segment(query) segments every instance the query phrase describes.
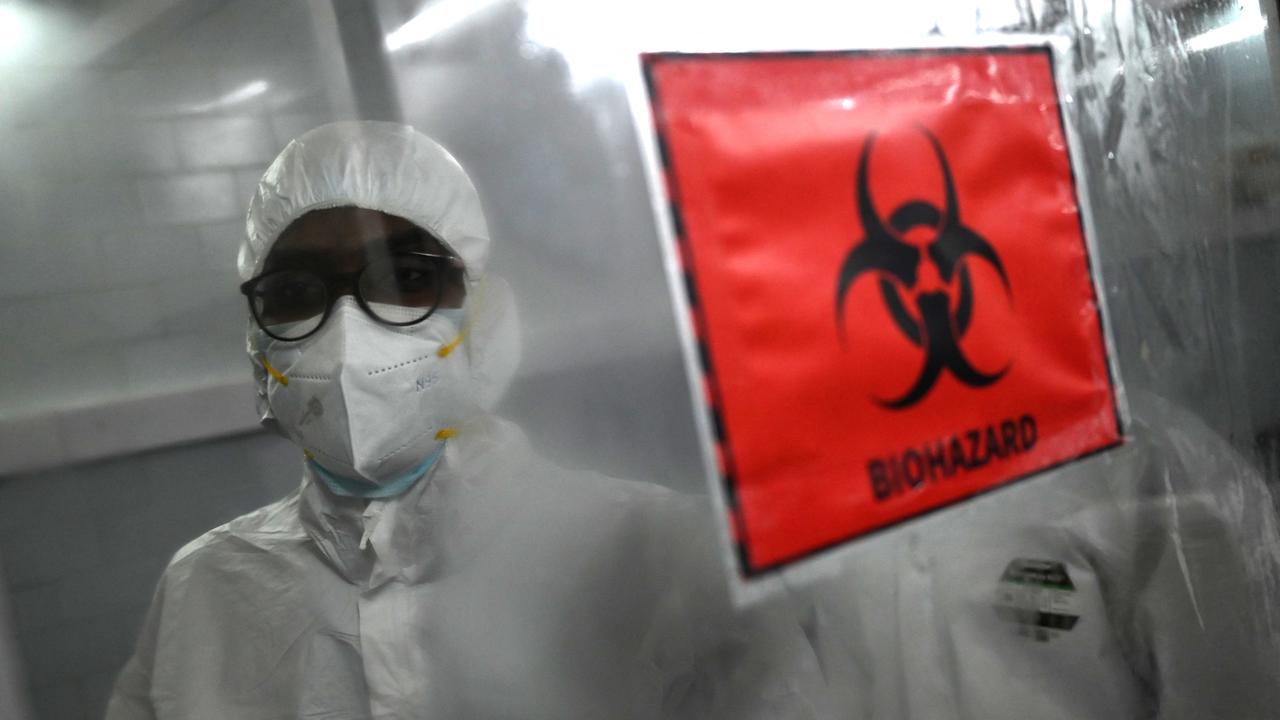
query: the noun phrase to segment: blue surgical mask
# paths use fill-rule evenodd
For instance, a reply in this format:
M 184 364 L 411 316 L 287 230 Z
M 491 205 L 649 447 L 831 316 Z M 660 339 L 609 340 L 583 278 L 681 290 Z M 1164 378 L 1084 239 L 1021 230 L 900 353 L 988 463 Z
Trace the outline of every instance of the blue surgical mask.
M 354 497 L 366 499 L 384 499 L 398 496 L 404 493 L 429 472 L 438 461 L 442 454 L 447 440 L 419 464 L 405 473 L 382 484 L 375 484 L 359 479 L 344 477 L 330 472 L 311 459 L 306 460 L 309 466 L 328 489 L 336 495 L 347 497 Z

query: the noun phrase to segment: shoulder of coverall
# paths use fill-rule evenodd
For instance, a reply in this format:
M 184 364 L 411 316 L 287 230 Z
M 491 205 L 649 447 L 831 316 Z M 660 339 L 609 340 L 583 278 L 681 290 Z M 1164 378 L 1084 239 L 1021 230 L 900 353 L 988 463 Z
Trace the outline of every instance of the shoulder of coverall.
M 282 543 L 293 544 L 310 541 L 298 518 L 299 490 L 294 490 L 280 500 L 240 516 L 224 524 L 209 530 L 182 546 L 172 557 L 168 565 L 169 570 L 199 562 L 201 556 L 216 552 L 228 543 L 251 544 L 264 551 Z

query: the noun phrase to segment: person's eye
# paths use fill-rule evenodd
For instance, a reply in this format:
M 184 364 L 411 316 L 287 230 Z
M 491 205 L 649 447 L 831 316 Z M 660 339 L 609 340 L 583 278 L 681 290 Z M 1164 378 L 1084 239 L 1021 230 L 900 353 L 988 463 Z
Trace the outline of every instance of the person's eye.
M 314 283 L 299 279 L 280 279 L 263 289 L 260 293 L 264 300 L 282 304 L 298 304 L 312 302 L 322 295 L 322 290 Z
M 408 266 L 403 266 L 395 269 L 395 279 L 398 286 L 404 289 L 423 289 L 431 287 L 434 282 L 434 272 L 428 268 Z
M 298 282 L 290 282 L 282 285 L 279 289 L 280 296 L 285 299 L 290 300 L 297 300 L 311 295 L 311 288 L 309 284 Z

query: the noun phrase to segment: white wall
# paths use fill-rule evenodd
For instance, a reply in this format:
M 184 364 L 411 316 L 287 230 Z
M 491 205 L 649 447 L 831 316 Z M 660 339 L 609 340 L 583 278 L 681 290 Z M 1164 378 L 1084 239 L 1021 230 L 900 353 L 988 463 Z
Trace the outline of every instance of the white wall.
M 47 87 L 0 113 L 0 218 L 0 377 L 0 475 L 253 428 L 252 403 L 179 402 L 183 396 L 215 388 L 244 393 L 248 372 L 242 343 L 246 311 L 234 265 L 248 198 L 267 163 L 290 138 L 336 114 L 309 2 L 237 2 L 169 4 L 204 8 L 185 17 L 186 24 L 161 23 L 122 40 L 116 50 L 83 63 L 48 65 L 41 54 L 0 67 L 0 83 L 17 78 Z M 46 38 L 43 50 L 75 44 L 132 1 L 105 4 L 102 18 Z M 107 442 L 100 438 L 104 417 L 114 419 Z
M 4 549 L 0 573 L 7 581 L 19 649 L 36 715 L 41 720 L 78 720 L 101 717 L 110 686 L 129 655 L 159 575 L 173 552 L 205 531 L 286 494 L 301 480 L 301 461 L 295 449 L 284 439 L 264 433 L 254 433 L 48 471 L 0 478 L 0 549 Z M 3 629 L 0 625 L 0 705 L 4 695 Z
M 0 490 L 0 639 L 0 718 L 15 718 L 14 665 L 22 668 L 36 717 L 46 720 L 100 718 L 110 685 L 128 655 L 160 571 L 173 551 L 202 532 L 286 493 L 299 479 L 299 461 L 287 442 L 258 432 L 244 342 L 246 311 L 234 267 L 247 199 L 266 164 L 292 136 L 343 113 L 324 34 L 315 26 L 320 2 L 107 0 L 96 16 L 49 27 L 34 55 L 0 61 L 0 86 L 7 88 L 0 114 Z M 25 87 L 20 104 L 7 91 Z M 79 59 L 58 56 L 67 47 Z

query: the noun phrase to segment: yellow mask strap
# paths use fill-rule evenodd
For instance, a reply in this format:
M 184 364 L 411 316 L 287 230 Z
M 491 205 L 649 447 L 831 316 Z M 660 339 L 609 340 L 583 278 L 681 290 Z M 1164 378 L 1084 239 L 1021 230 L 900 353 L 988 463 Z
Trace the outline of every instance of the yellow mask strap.
M 285 386 L 289 384 L 288 378 L 277 370 L 270 364 L 265 355 L 259 355 L 259 360 L 261 364 L 271 377 L 275 379 L 280 385 Z
M 463 341 L 465 333 L 460 332 L 455 338 L 448 343 L 444 345 L 437 351 L 437 355 L 442 358 L 446 357 L 454 351 Z

